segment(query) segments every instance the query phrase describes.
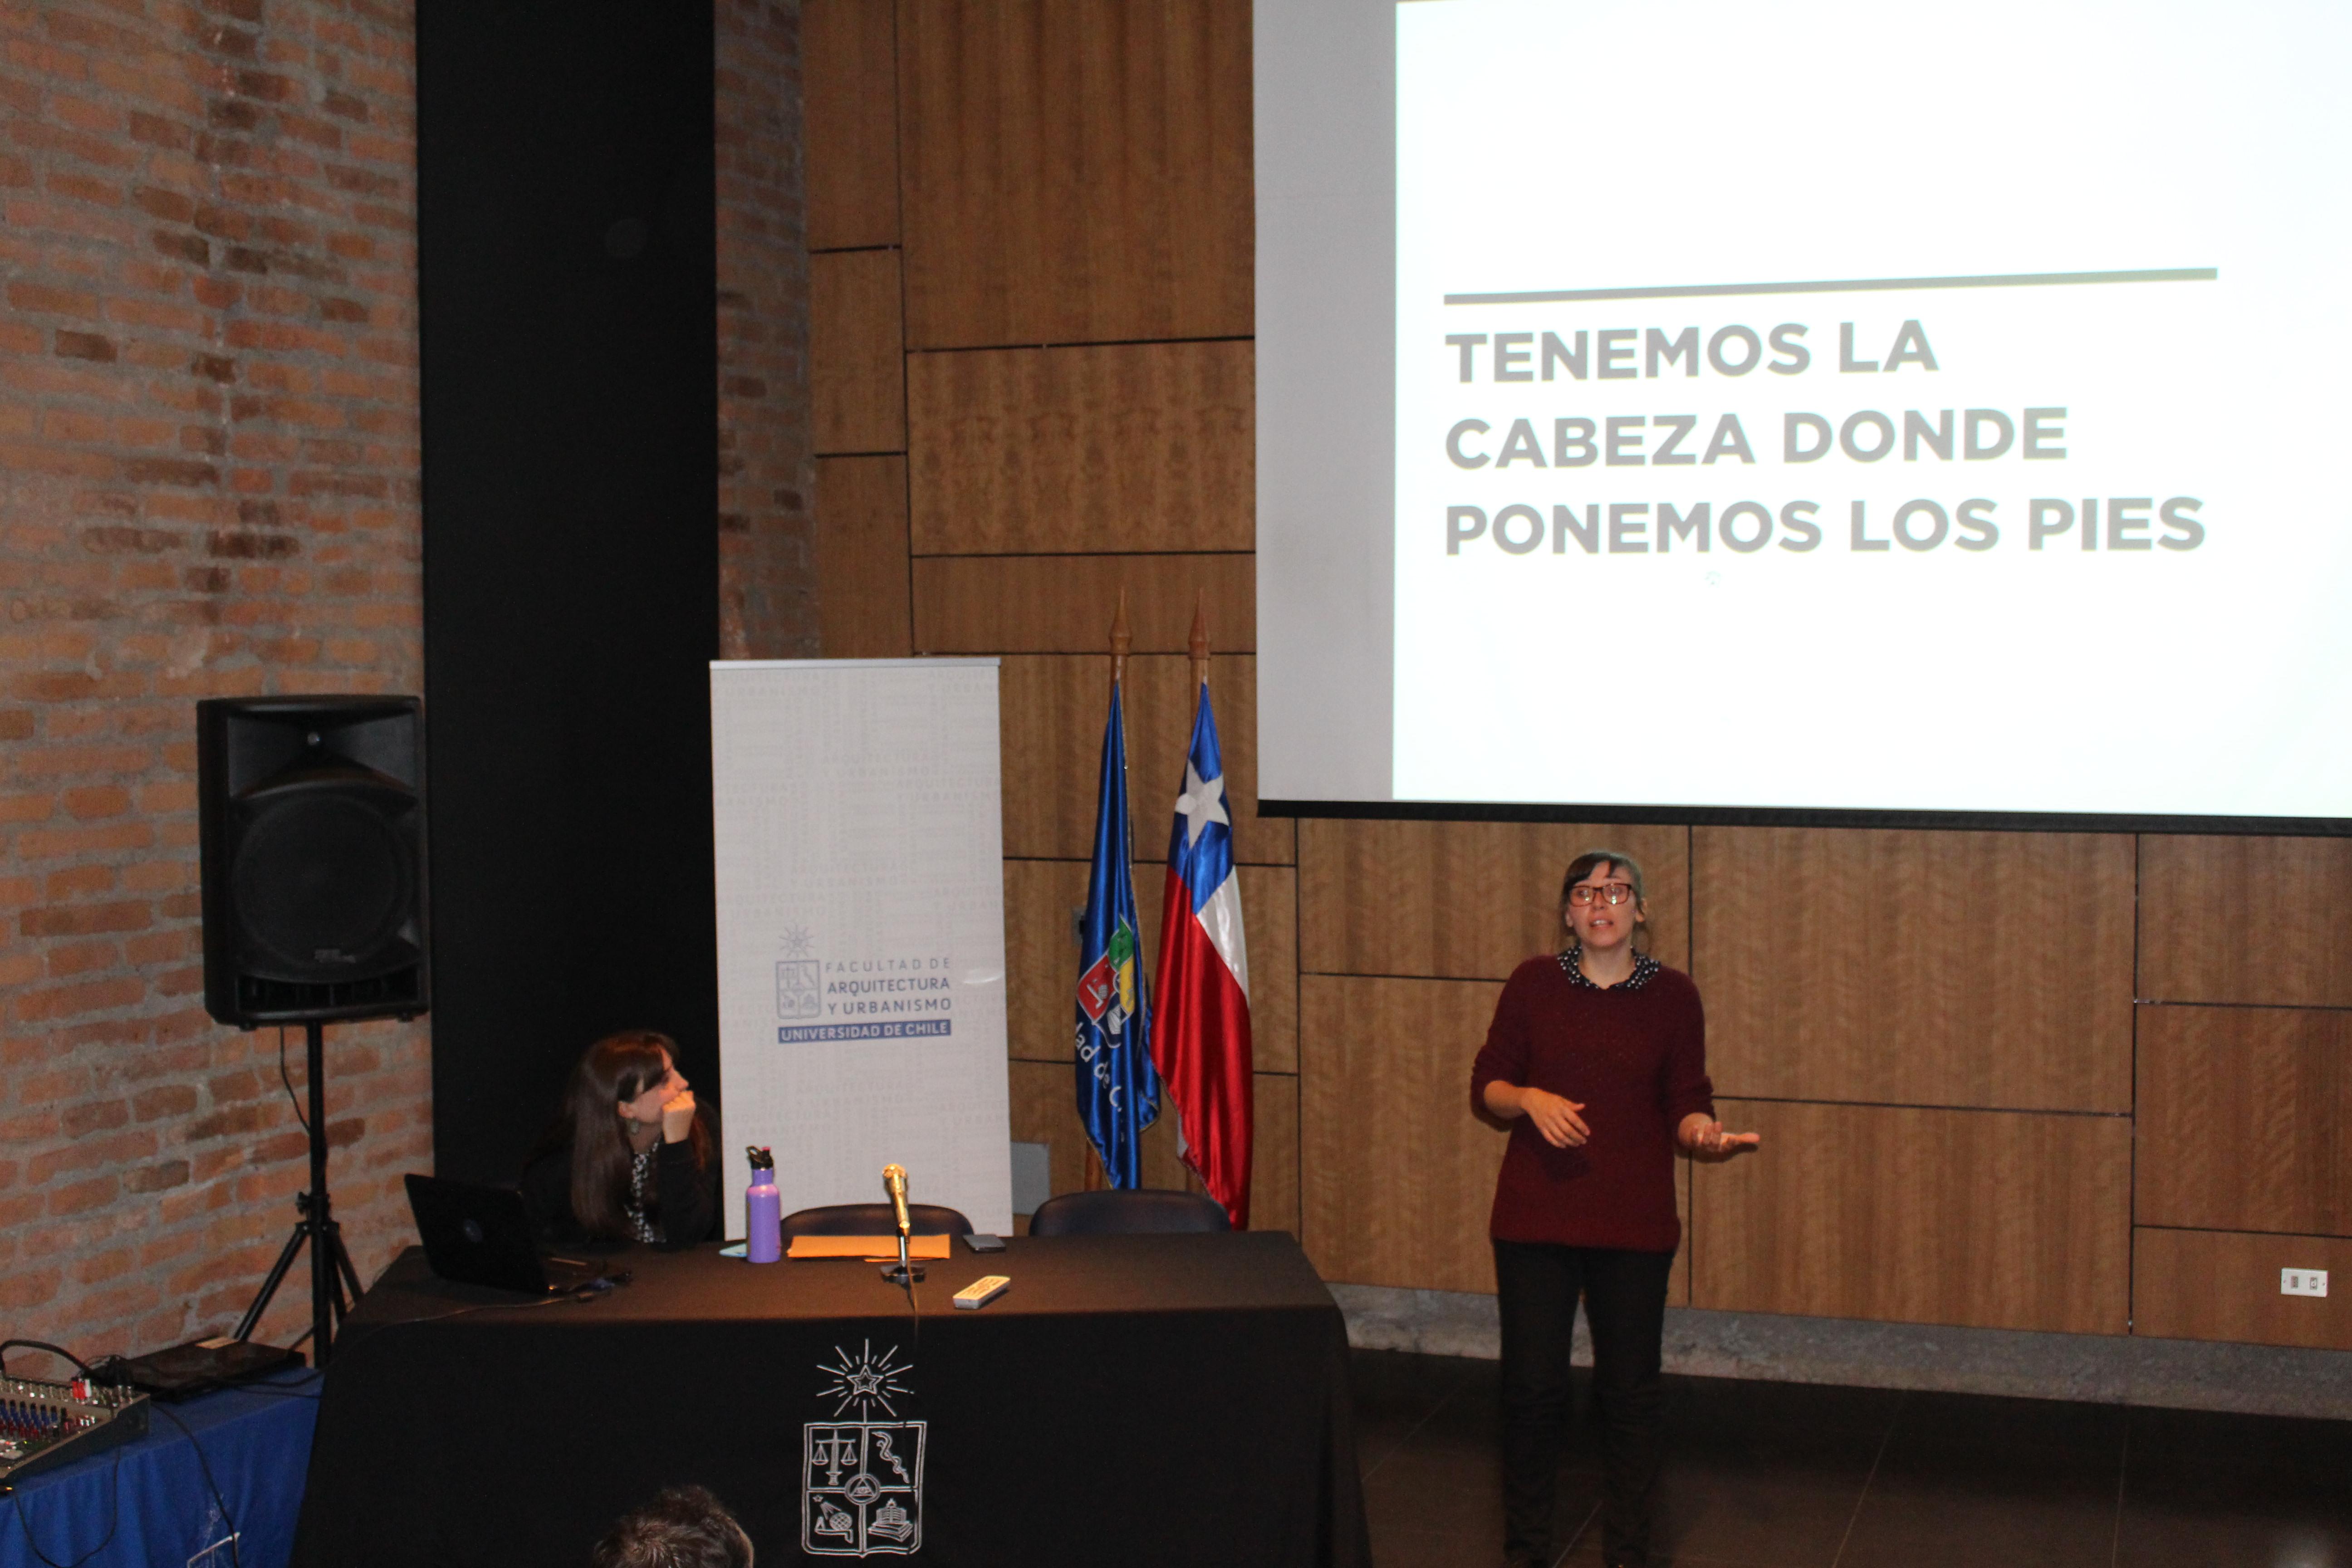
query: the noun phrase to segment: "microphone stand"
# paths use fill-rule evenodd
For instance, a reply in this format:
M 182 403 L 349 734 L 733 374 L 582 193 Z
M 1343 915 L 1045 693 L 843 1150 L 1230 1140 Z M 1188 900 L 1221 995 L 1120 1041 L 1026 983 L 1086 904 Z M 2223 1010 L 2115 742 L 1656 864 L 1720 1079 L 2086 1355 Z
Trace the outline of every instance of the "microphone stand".
M 925 1278 L 926 1271 L 921 1265 L 910 1262 L 908 1251 L 908 1237 L 902 1228 L 898 1237 L 898 1261 L 894 1265 L 885 1266 L 881 1271 L 882 1278 L 891 1284 L 903 1286 L 912 1282 L 921 1282 Z

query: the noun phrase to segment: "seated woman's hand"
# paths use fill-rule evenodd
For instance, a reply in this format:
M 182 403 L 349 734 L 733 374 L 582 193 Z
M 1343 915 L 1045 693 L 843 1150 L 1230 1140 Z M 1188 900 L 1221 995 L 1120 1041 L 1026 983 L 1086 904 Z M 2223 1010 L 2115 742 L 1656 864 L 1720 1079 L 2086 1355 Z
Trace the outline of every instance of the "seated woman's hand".
M 662 1107 L 662 1136 L 665 1142 L 684 1142 L 689 1136 L 697 1109 L 695 1099 L 690 1089 L 685 1089 L 664 1101 Z

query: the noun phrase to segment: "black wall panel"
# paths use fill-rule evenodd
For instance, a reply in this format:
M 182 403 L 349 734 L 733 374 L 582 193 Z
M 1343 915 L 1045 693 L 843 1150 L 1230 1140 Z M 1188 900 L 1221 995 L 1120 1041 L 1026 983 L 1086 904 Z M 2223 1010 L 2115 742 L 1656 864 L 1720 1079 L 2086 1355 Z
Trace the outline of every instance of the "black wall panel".
M 713 37 L 709 6 L 606 0 L 422 0 L 417 14 L 425 646 L 435 1004 L 432 1018 L 436 1165 L 451 1177 L 510 1180 L 553 1106 L 565 1070 L 590 1040 L 618 1026 L 653 1026 L 677 1037 L 688 1076 L 716 1089 L 717 1031 L 707 663 L 718 652 Z

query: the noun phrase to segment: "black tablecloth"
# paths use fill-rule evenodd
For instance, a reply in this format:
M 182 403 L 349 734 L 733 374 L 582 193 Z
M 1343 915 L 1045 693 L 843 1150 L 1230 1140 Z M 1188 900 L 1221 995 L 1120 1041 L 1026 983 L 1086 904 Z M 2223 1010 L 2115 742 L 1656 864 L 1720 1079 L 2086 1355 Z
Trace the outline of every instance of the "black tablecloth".
M 932 1262 L 913 1306 L 869 1264 L 841 1260 L 753 1266 L 703 1250 L 625 1254 L 635 1282 L 590 1302 L 512 1308 L 509 1296 L 436 1280 L 413 1250 L 359 1304 L 328 1370 L 294 1562 L 326 1568 L 377 1564 L 582 1564 L 610 1521 L 667 1483 L 706 1484 L 739 1514 L 767 1564 L 905 1552 L 938 1564 L 1368 1564 L 1369 1555 L 1349 1410 L 1344 1323 L 1296 1242 L 1279 1232 L 1234 1235 L 1011 1238 L 1007 1253 Z M 951 1309 L 951 1293 L 990 1273 L 1011 1276 L 1012 1289 L 978 1313 Z

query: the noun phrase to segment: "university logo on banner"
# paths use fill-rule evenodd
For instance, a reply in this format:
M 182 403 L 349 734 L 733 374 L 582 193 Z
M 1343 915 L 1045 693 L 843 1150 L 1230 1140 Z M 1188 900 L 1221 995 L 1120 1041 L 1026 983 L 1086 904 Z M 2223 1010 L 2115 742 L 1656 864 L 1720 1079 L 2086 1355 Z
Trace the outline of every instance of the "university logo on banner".
M 903 1380 L 912 1365 L 896 1363 L 896 1346 L 877 1358 L 868 1340 L 856 1357 L 836 1349 L 836 1363 L 817 1368 L 833 1381 L 818 1395 L 836 1402 L 831 1416 L 803 1426 L 803 1551 L 813 1555 L 865 1557 L 878 1554 L 911 1555 L 920 1548 L 927 1421 L 897 1419 L 895 1402 L 912 1392 Z

